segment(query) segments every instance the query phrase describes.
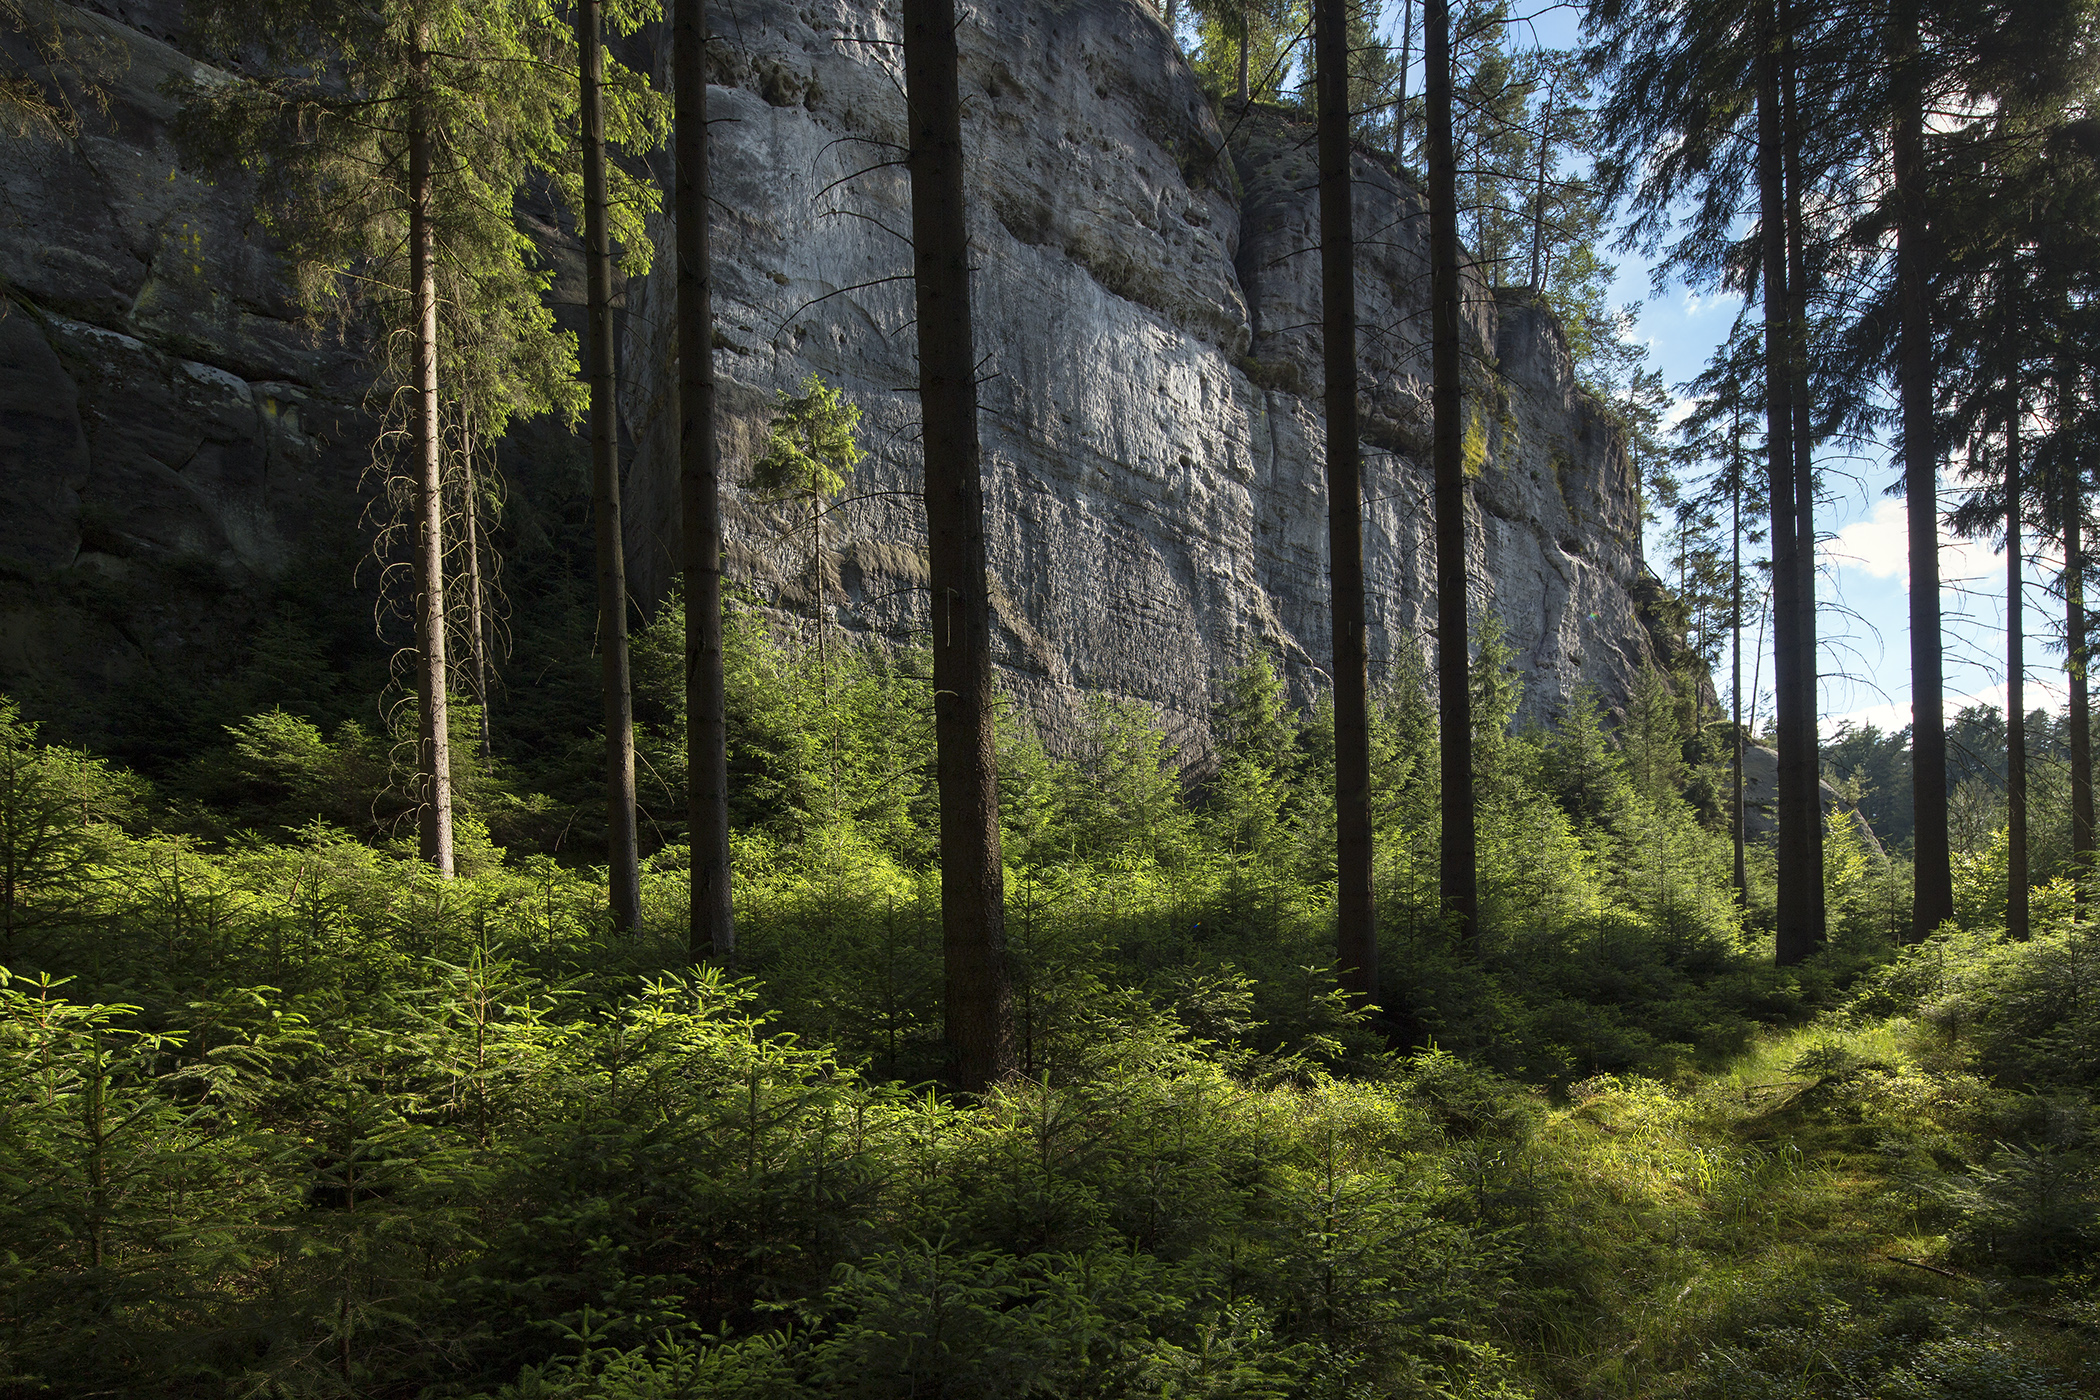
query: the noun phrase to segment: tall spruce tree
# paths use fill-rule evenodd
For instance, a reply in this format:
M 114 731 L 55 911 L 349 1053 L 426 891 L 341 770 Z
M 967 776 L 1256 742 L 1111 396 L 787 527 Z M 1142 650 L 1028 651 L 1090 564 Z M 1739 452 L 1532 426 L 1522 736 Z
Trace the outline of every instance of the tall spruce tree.
M 2003 535 L 2007 554 L 2007 748 L 2008 930 L 2022 938 L 2029 925 L 2025 725 L 2024 526 L 2029 519 L 2065 528 L 2056 473 L 2078 437 L 2072 421 L 2033 409 L 2051 404 L 2057 364 L 2079 357 L 2077 325 L 2092 294 L 2091 161 L 2076 138 L 2094 78 L 2086 1 L 1924 12 L 1915 0 L 1894 48 L 1902 59 L 1890 85 L 1896 144 L 1910 146 L 1899 169 L 1910 182 L 1891 222 L 1913 205 L 1920 239 L 1929 238 L 1934 359 L 1931 389 L 1936 455 L 1951 443 L 1970 442 L 1969 494 L 1950 517 L 1958 533 Z M 1924 902 L 1922 869 L 1918 933 L 1934 928 Z M 1914 745 L 1920 780 L 1928 777 L 1926 753 Z M 1912 430 L 1906 399 L 1905 450 Z
M 1914 902 L 1911 936 L 1922 940 L 1954 915 L 1948 812 L 1939 558 L 1938 447 L 1934 419 L 1934 376 L 1928 248 L 1925 134 L 1926 74 L 1917 0 L 1899 0 L 1891 13 L 1889 46 L 1892 77 L 1891 198 L 1894 216 L 1898 344 L 1896 375 L 1909 555 L 1909 603 L 1912 712 Z
M 312 0 L 200 0 L 190 11 L 203 52 L 242 76 L 192 87 L 177 133 L 192 159 L 243 166 L 255 178 L 260 220 L 293 267 L 297 297 L 315 322 L 346 325 L 378 348 L 386 443 L 404 442 L 414 544 L 420 852 L 449 874 L 452 848 L 444 557 L 443 427 L 448 414 L 493 441 L 514 415 L 577 414 L 574 339 L 558 330 L 543 298 L 552 276 L 512 216 L 519 192 L 549 178 L 574 200 L 579 188 L 573 127 L 577 106 L 573 30 L 541 0 L 394 0 L 348 8 Z M 619 182 L 620 227 L 638 246 L 648 192 L 623 175 Z M 641 132 L 651 117 L 639 83 L 628 81 L 618 106 L 622 129 Z
M 961 126 L 956 0 L 904 0 L 903 22 L 925 501 L 928 526 L 945 983 L 944 1021 L 952 1084 L 965 1092 L 981 1092 L 1013 1072 L 1014 1048 L 1010 982 L 1005 943 L 988 578 Z
M 1603 109 L 1601 179 L 1608 193 L 1631 204 L 1630 237 L 1697 285 L 1719 282 L 1759 296 L 1764 314 L 1766 491 L 1773 574 L 1772 615 L 1779 756 L 1777 957 L 1796 963 L 1821 945 L 1825 927 L 1816 728 L 1813 484 L 1805 435 L 1816 415 L 1796 412 L 1796 399 L 1806 399 L 1807 309 L 1815 292 L 1799 211 L 1808 206 L 1799 171 L 1822 168 L 1825 181 L 1844 174 L 1843 151 L 1820 146 L 1811 160 L 1802 151 L 1823 134 L 1799 95 L 1791 12 L 1768 0 L 1749 10 L 1664 0 L 1591 0 L 1589 61 L 1614 87 Z M 1739 221 L 1750 210 L 1756 215 L 1750 239 L 1738 237 Z M 1813 111 L 1835 108 L 1826 82 Z M 1783 101 L 1791 86 L 1797 94 L 1791 116 Z M 1790 167 L 1797 172 L 1792 199 L 1785 178 Z
M 1756 523 L 1765 516 L 1763 497 L 1753 480 L 1751 448 L 1745 429 L 1761 411 L 1762 346 L 1760 337 L 1746 315 L 1739 317 L 1727 340 L 1714 353 L 1707 369 L 1690 385 L 1694 407 L 1680 428 L 1693 453 L 1715 465 L 1693 507 L 1704 510 L 1704 518 L 1717 520 L 1724 510 L 1728 523 L 1726 544 L 1718 551 L 1728 558 L 1724 621 L 1730 649 L 1731 699 L 1730 821 L 1733 849 L 1733 885 L 1738 904 L 1747 907 L 1748 892 L 1743 760 L 1747 732 L 1743 702 L 1744 569 L 1743 545 L 1764 538 Z
M 677 325 L 679 368 L 682 583 L 685 624 L 685 687 L 688 717 L 686 790 L 689 832 L 689 956 L 696 961 L 705 953 L 726 964 L 735 954 L 735 933 L 728 818 L 727 723 L 722 601 L 722 526 L 713 342 L 706 53 L 708 39 L 704 0 L 675 0 L 673 31 Z
M 1368 665 L 1362 519 L 1362 459 L 1359 439 L 1357 325 L 1350 79 L 1349 0 L 1315 0 L 1314 31 L 1316 66 L 1326 434 L 1334 694 L 1338 958 L 1343 988 L 1361 1004 L 1376 1005 L 1379 989 L 1371 824 Z
M 2063 548 L 2061 587 L 2064 598 L 2070 768 L 2070 816 L 2076 914 L 2083 923 L 2089 904 L 2095 834 L 2089 691 L 2089 626 L 2084 593 L 2088 566 L 2084 545 L 2083 470 L 2076 456 L 2059 463 L 2057 493 L 2059 530 Z M 2061 370 L 2061 379 L 2070 380 L 2076 371 Z M 2068 388 L 2059 395 L 2059 404 L 2071 394 Z
M 1460 332 L 1461 297 L 1450 6 L 1447 0 L 1424 0 L 1425 72 L 1425 142 L 1428 159 L 1431 273 L 1432 463 L 1437 592 L 1437 634 L 1440 746 L 1440 890 L 1442 905 L 1462 944 L 1472 945 L 1478 938 L 1478 880 L 1469 641 L 1466 500 Z
M 627 625 L 628 606 L 618 449 L 610 179 L 608 175 L 602 0 L 578 0 L 575 12 L 578 39 L 587 311 L 586 379 L 588 383 L 601 687 L 605 728 L 609 898 L 614 924 L 626 930 L 640 927 L 639 833 L 635 781 L 635 748 Z
M 2007 800 L 2008 829 L 2007 894 L 2007 934 L 2022 942 L 2030 936 L 2028 789 L 2025 695 L 2024 551 L 2022 521 L 2025 488 L 2022 479 L 2022 432 L 2024 411 L 2016 352 L 2009 343 L 2002 444 L 2004 455 L 2004 546 L 2007 574 L 2005 613 L 2006 642 Z
M 1798 264 L 1790 239 L 1789 200 L 1785 177 L 1792 126 L 1782 106 L 1788 36 L 1782 30 L 1782 5 L 1769 1 L 1758 9 L 1759 39 L 1755 60 L 1757 131 L 1758 244 L 1764 321 L 1767 471 L 1772 549 L 1775 710 L 1778 750 L 1775 814 L 1778 887 L 1774 951 L 1781 965 L 1802 962 L 1823 944 L 1825 933 L 1820 765 L 1817 759 L 1813 523 L 1802 507 L 1812 498 L 1812 484 L 1803 480 L 1802 419 L 1794 404 L 1803 384 L 1797 358 L 1806 350 L 1800 315 L 1807 294 L 1790 289 Z

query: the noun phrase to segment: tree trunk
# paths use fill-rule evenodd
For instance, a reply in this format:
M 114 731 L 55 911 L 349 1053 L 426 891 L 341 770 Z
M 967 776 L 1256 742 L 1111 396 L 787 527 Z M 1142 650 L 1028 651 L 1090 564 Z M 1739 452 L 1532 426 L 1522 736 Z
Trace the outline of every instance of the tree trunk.
M 1543 280 L 1548 164 L 1554 115 L 1554 104 L 1557 94 L 1557 77 L 1549 83 L 1545 102 L 1542 109 L 1536 166 L 1536 184 L 1528 284 L 1536 292 L 1543 293 Z
M 1731 827 L 1733 851 L 1733 890 L 1738 909 L 1748 908 L 1747 888 L 1743 761 L 1745 741 L 1741 698 L 1742 664 L 1742 624 L 1741 502 L 1743 486 L 1740 405 L 1733 409 L 1731 432 L 1731 512 L 1732 548 L 1731 565 L 1732 593 L 1731 616 L 1732 654 L 1731 704 L 1732 716 L 1732 782 Z
M 1335 726 L 1338 960 L 1342 989 L 1360 1006 L 1375 1006 L 1379 995 L 1370 804 L 1366 614 L 1363 555 L 1361 450 L 1359 440 L 1352 172 L 1348 78 L 1347 0 L 1316 0 L 1315 31 L 1327 469 L 1328 483 Z
M 690 849 L 688 955 L 694 962 L 708 954 L 724 964 L 734 961 L 735 941 L 727 801 L 726 700 L 723 662 L 722 537 L 711 292 L 705 0 L 675 0 L 674 53 L 677 268 L 683 593 L 686 626 L 687 798 Z
M 2007 887 L 2007 935 L 2024 942 L 2030 935 L 2028 814 L 2024 698 L 2024 552 L 2020 514 L 2022 483 L 2021 399 L 2019 387 L 2019 360 L 2016 354 L 2009 358 L 2004 421 L 2005 453 L 2007 597 L 2005 619 L 2007 641 L 2006 704 L 2008 852 Z M 2013 279 L 2008 269 L 2005 292 L 2010 302 Z M 2012 316 L 2007 316 L 2007 344 L 2012 345 Z
M 588 330 L 586 370 L 589 390 L 598 600 L 598 626 L 607 753 L 608 865 L 611 913 L 621 929 L 636 929 L 640 913 L 638 836 L 635 796 L 635 762 L 626 624 L 626 589 L 617 448 L 611 257 L 605 212 L 608 198 L 602 102 L 601 0 L 579 0 L 577 16 L 581 71 Z
M 438 314 L 435 278 L 432 154 L 427 105 L 419 98 L 412 113 L 409 140 L 410 277 L 416 324 L 414 441 L 419 470 L 417 484 L 417 602 L 419 738 L 419 854 L 447 879 L 454 874 L 452 798 L 449 765 L 449 733 L 443 557 L 444 548 L 442 474 L 437 378 Z M 419 87 L 428 84 L 429 55 L 418 53 L 415 77 Z
M 468 636 L 474 679 L 474 693 L 479 712 L 479 752 L 484 765 L 492 761 L 492 732 L 490 719 L 487 653 L 486 600 L 480 557 L 479 503 L 478 486 L 473 464 L 475 448 L 472 425 L 467 423 L 462 434 L 463 508 L 466 536 L 470 616 Z
M 1243 107 L 1250 102 L 1250 92 L 1249 71 L 1252 18 L 1243 9 L 1240 22 L 1237 71 L 1238 98 Z
M 1757 61 L 1757 120 L 1771 534 L 1776 727 L 1778 748 L 1776 809 L 1778 893 L 1776 955 L 1782 965 L 1803 961 L 1821 943 L 1823 886 L 1819 847 L 1820 811 L 1812 710 L 1804 714 L 1804 671 L 1813 672 L 1800 625 L 1804 611 L 1797 551 L 1805 546 L 1797 534 L 1787 262 L 1778 37 L 1770 8 L 1762 13 L 1763 39 Z
M 2086 921 L 2095 823 L 2089 719 L 2087 621 L 2083 591 L 2085 561 L 2082 544 L 2082 497 L 2079 465 L 2068 452 L 2058 466 L 2062 477 L 2066 659 L 2069 694 L 2071 830 L 2075 880 L 2074 908 L 2077 923 Z M 2066 431 L 2074 411 L 2075 368 L 2059 366 L 2059 431 Z
M 963 1092 L 980 1092 L 1013 1072 L 1013 1025 L 1005 945 L 986 551 L 964 192 L 956 0 L 903 0 L 916 308 L 928 526 L 946 986 L 944 1012 L 951 1080 Z
M 1788 353 L 1793 433 L 1794 522 L 1797 619 L 1794 643 L 1801 659 L 1796 679 L 1802 690 L 1800 702 L 1802 759 L 1807 771 L 1808 807 L 1802 838 L 1801 869 L 1815 871 L 1808 923 L 1804 956 L 1823 946 L 1827 929 L 1826 895 L 1823 880 L 1824 819 L 1820 783 L 1818 653 L 1817 647 L 1815 493 L 1813 413 L 1809 371 L 1808 282 L 1802 202 L 1800 150 L 1804 138 L 1796 82 L 1791 3 L 1779 0 L 1782 88 L 1782 176 L 1784 181 L 1787 254 Z
M 1899 307 L 1898 395 L 1900 403 L 1908 535 L 1914 825 L 1914 899 L 1912 937 L 1921 941 L 1954 915 L 1949 836 L 1938 532 L 1937 457 L 1935 449 L 1930 290 L 1923 228 L 1924 110 L 1916 7 L 1907 0 L 1896 16 L 1891 45 L 1900 87 L 1891 150 L 1896 210 L 1896 270 Z
M 1400 56 L 1397 97 L 1394 106 L 1394 126 L 1393 155 L 1396 162 L 1404 163 L 1406 151 L 1405 128 L 1408 69 L 1414 37 L 1415 0 L 1403 0 L 1403 39 Z
M 1454 920 L 1461 946 L 1471 946 L 1478 936 L 1476 836 L 1473 790 L 1466 544 L 1466 497 L 1460 369 L 1460 294 L 1456 164 L 1453 140 L 1449 0 L 1424 0 L 1426 121 L 1432 284 L 1432 446 L 1436 551 L 1441 797 L 1440 893 L 1445 913 Z

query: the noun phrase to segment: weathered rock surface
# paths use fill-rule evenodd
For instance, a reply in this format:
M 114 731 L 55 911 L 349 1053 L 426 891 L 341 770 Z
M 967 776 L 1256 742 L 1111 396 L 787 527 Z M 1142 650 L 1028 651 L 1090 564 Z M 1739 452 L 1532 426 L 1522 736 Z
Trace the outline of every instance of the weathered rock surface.
M 1744 824 L 1746 836 L 1763 839 L 1776 831 L 1777 771 L 1777 752 L 1770 748 L 1752 744 L 1744 748 Z M 1856 804 L 1848 800 L 1827 780 L 1819 783 L 1819 797 L 1826 819 L 1843 814 L 1850 820 L 1868 848 L 1877 852 L 1881 849 L 1880 842 Z
M 983 6 L 963 42 L 985 458 L 1001 664 L 1053 735 L 1085 689 L 1103 688 L 1155 703 L 1199 744 L 1214 680 L 1257 649 L 1279 656 L 1304 695 L 1329 659 L 1315 178 L 1309 129 L 1257 111 L 1222 128 L 1160 25 L 1135 0 L 1043 0 Z M 907 181 L 886 159 L 903 136 L 903 100 L 893 73 L 896 12 L 846 0 L 740 4 L 733 53 L 724 48 L 714 73 L 718 367 L 731 427 L 724 471 L 741 475 L 775 394 L 814 372 L 844 385 L 865 410 L 869 459 L 826 526 L 825 606 L 845 626 L 902 638 L 925 622 L 910 292 Z M 1652 647 L 1629 590 L 1640 575 L 1637 492 L 1614 434 L 1574 386 L 1565 345 L 1551 317 L 1520 298 L 1501 302 L 1476 278 L 1468 280 L 1475 616 L 1498 615 L 1525 673 L 1528 709 L 1548 715 L 1583 681 L 1616 702 Z M 1366 442 L 1366 540 L 1374 674 L 1429 643 L 1435 615 L 1427 442 L 1427 219 L 1420 199 L 1376 158 L 1357 159 Z M 638 590 L 654 597 L 670 584 L 677 534 L 671 270 L 663 265 L 633 292 L 626 417 L 641 446 L 627 488 Z M 764 595 L 796 609 L 815 606 L 810 535 L 782 535 L 793 519 L 740 499 L 730 510 L 736 569 Z
M 989 0 L 964 35 L 986 473 L 1001 662 L 1054 739 L 1091 688 L 1151 701 L 1200 749 L 1213 682 L 1257 648 L 1280 657 L 1302 697 L 1318 686 L 1328 643 L 1315 205 L 1309 129 L 1257 111 L 1222 127 L 1162 28 L 1138 0 Z M 199 184 L 175 160 L 165 80 L 183 71 L 176 0 L 109 0 L 78 12 L 114 101 L 73 143 L 0 147 L 0 686 L 99 683 L 239 646 L 241 599 L 296 565 L 316 530 L 350 528 L 369 434 L 357 357 L 302 330 L 238 188 Z M 926 619 L 908 248 L 895 10 L 865 0 L 748 0 L 718 19 L 714 80 L 718 340 L 730 478 L 743 479 L 775 393 L 822 373 L 861 403 L 869 458 L 825 526 L 821 569 L 808 531 L 738 490 L 729 505 L 732 569 L 767 602 L 802 612 L 822 603 L 848 629 L 905 642 Z M 1548 315 L 1468 282 L 1475 615 L 1501 617 L 1539 714 L 1586 680 L 1615 702 L 1652 647 L 1634 599 L 1641 579 L 1636 490 L 1615 437 L 1573 385 L 1565 346 Z M 1435 612 L 1427 466 L 1427 228 L 1420 200 L 1386 164 L 1358 158 L 1373 671 L 1428 645 Z M 677 537 L 671 268 L 630 287 L 622 368 L 632 580 L 646 603 L 671 584 Z
M 242 193 L 201 183 L 179 169 L 169 129 L 177 110 L 163 86 L 197 67 L 170 45 L 105 15 L 77 10 L 70 50 L 109 99 L 106 117 L 82 100 L 82 133 L 73 141 L 0 140 L 0 517 L 0 688 L 59 697 L 149 678 L 159 666 L 225 664 L 233 657 L 256 589 L 294 566 L 309 531 L 356 520 L 355 482 L 368 456 L 355 357 L 298 327 L 275 258 L 260 244 Z M 140 24 L 172 30 L 168 6 L 131 5 Z

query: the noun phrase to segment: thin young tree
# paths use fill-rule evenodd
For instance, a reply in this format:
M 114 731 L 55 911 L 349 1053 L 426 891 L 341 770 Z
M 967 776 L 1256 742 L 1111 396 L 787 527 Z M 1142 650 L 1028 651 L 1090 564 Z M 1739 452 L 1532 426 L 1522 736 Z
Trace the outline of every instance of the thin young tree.
M 1362 522 L 1362 463 L 1359 436 L 1358 374 L 1349 47 L 1349 0 L 1315 0 L 1314 35 L 1317 108 L 1326 436 L 1334 690 L 1338 959 L 1343 989 L 1362 1006 L 1376 1005 L 1379 993 L 1371 821 L 1368 668 Z
M 586 377 L 588 382 L 601 686 L 605 729 L 609 899 L 614 924 L 623 929 L 637 929 L 640 921 L 639 837 L 635 777 L 635 755 L 627 628 L 627 594 L 618 455 L 611 241 L 604 102 L 605 78 L 601 0 L 577 0 L 576 15 L 579 68 L 587 311 Z
M 1704 518 L 1715 518 L 1711 508 L 1717 500 L 1725 503 L 1728 518 L 1726 615 L 1730 644 L 1731 702 L 1730 822 L 1733 850 L 1733 886 L 1739 907 L 1748 906 L 1743 760 L 1748 731 L 1743 703 L 1744 538 L 1761 539 L 1753 524 L 1763 511 L 1758 494 L 1754 491 L 1745 439 L 1745 417 L 1759 412 L 1757 385 L 1763 363 L 1761 340 L 1744 315 L 1738 319 L 1727 340 L 1714 353 L 1708 367 L 1690 386 L 1694 407 L 1679 429 L 1695 451 L 1720 464 L 1695 505 Z
M 1432 457 L 1438 613 L 1438 657 L 1440 773 L 1440 890 L 1442 905 L 1462 944 L 1470 946 L 1478 937 L 1477 840 L 1473 795 L 1473 753 L 1466 544 L 1466 488 L 1463 443 L 1460 331 L 1461 298 L 1449 0 L 1424 0 L 1425 76 L 1425 139 L 1428 159 L 1431 273 Z
M 416 509 L 415 566 L 417 589 L 415 620 L 418 652 L 419 794 L 419 853 L 447 878 L 454 870 L 444 586 L 443 480 L 438 387 L 438 326 L 430 45 L 435 41 L 428 23 L 417 23 L 413 29 L 407 114 L 409 283 L 414 327 L 412 373 Z
M 929 560 L 945 978 L 944 1021 L 952 1084 L 964 1092 L 981 1092 L 1011 1074 L 1015 1060 L 1010 982 L 1005 943 L 988 577 L 961 126 L 956 0 L 903 0 L 903 45 L 907 95 L 913 255 Z
M 419 850 L 443 872 L 451 869 L 450 756 L 444 597 L 443 421 L 448 405 L 486 436 L 499 438 L 512 416 L 576 412 L 574 339 L 558 330 L 543 298 L 552 276 L 516 223 L 512 209 L 521 190 L 545 178 L 572 192 L 575 86 L 558 78 L 574 62 L 573 33 L 541 0 L 385 0 L 358 8 L 301 0 L 259 6 L 232 0 L 200 0 L 190 11 L 204 55 L 245 76 L 191 87 L 177 134 L 189 156 L 204 165 L 240 164 L 256 178 L 259 215 L 291 264 L 299 300 L 313 320 L 352 327 L 376 342 L 387 414 L 386 439 L 407 442 L 417 643 Z M 623 201 L 636 228 L 648 195 L 624 180 Z M 631 95 L 622 99 L 623 124 L 645 120 Z
M 687 712 L 687 799 L 690 847 L 688 952 L 695 962 L 707 953 L 724 964 L 734 958 L 735 938 L 728 814 L 726 691 L 723 660 L 722 527 L 714 366 L 705 47 L 708 39 L 704 0 L 676 0 L 673 29 L 676 124 L 674 217 L 676 227 L 683 589 Z

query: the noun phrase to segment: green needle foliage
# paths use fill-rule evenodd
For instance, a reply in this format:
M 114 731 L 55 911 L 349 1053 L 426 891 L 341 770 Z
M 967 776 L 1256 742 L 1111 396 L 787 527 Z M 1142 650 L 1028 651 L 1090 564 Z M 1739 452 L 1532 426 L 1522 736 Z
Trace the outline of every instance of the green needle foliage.
M 763 453 L 752 466 L 751 486 L 766 500 L 805 502 L 814 513 L 842 489 L 848 476 L 866 456 L 856 440 L 862 409 L 844 397 L 843 391 L 813 374 L 804 382 L 800 395 L 781 390 Z
M 260 217 L 294 269 L 300 300 L 317 322 L 341 323 L 376 339 L 389 367 L 384 389 L 405 383 L 412 314 L 407 248 L 408 132 L 416 106 L 425 103 L 433 139 L 434 231 L 442 305 L 439 380 L 445 401 L 470 408 L 478 433 L 498 437 L 511 416 L 558 412 L 572 420 L 581 412 L 574 336 L 558 330 L 544 298 L 553 274 L 516 220 L 516 202 L 540 181 L 553 183 L 571 210 L 581 206 L 574 29 L 558 6 L 536 0 L 481 4 L 392 3 L 351 7 L 297 0 L 192 7 L 206 47 L 243 75 L 195 90 L 182 127 L 190 148 L 215 161 L 236 163 L 256 177 Z M 662 143 L 667 106 L 641 76 L 612 63 L 608 69 L 608 136 L 623 149 L 643 150 Z M 651 252 L 642 224 L 659 202 L 652 186 L 615 172 L 613 231 L 631 275 L 646 271 Z M 626 5 L 614 18 L 630 29 L 646 17 L 645 10 Z M 418 55 L 427 55 L 428 78 L 419 77 Z
M 35 907 L 0 976 L 0 1395 L 48 1400 L 97 1394 L 830 1400 L 924 1397 L 1763 1397 L 2085 1395 L 2100 1203 L 2093 1123 L 2095 940 L 2060 884 L 2037 892 L 2035 938 L 2003 941 L 2003 835 L 1984 833 L 1962 867 L 1964 928 L 1898 953 L 1902 872 L 1837 822 L 1826 846 L 1834 946 L 1802 968 L 1772 967 L 1770 857 L 1754 850 L 1748 913 L 1731 897 L 1729 837 L 1698 797 L 1713 762 L 1685 688 L 1651 672 L 1616 716 L 1585 696 L 1551 733 L 1511 723 L 1521 696 L 1506 645 L 1489 634 L 1473 678 L 1482 934 L 1462 958 L 1437 915 L 1437 722 L 1416 666 L 1393 674 L 1372 710 L 1373 806 L 1401 1045 L 1386 1044 L 1339 992 L 1332 966 L 1331 709 L 1298 707 L 1272 662 L 1255 656 L 1221 686 L 1215 770 L 1194 782 L 1150 708 L 1097 696 L 1051 747 L 1016 713 L 999 730 L 1018 1078 L 976 1101 L 940 1097 L 942 968 L 930 705 L 923 658 L 844 650 L 821 702 L 809 668 L 746 612 L 726 632 L 742 980 L 686 967 L 685 855 L 674 839 L 645 866 L 641 930 L 606 927 L 603 874 L 550 860 L 523 823 L 445 882 L 379 831 L 362 841 L 302 812 L 370 830 L 368 741 L 267 714 L 236 727 L 213 779 L 174 805 L 9 716 L 0 726 L 1 836 L 38 850 Z M 638 636 L 645 745 L 677 772 L 683 649 L 672 612 Z

